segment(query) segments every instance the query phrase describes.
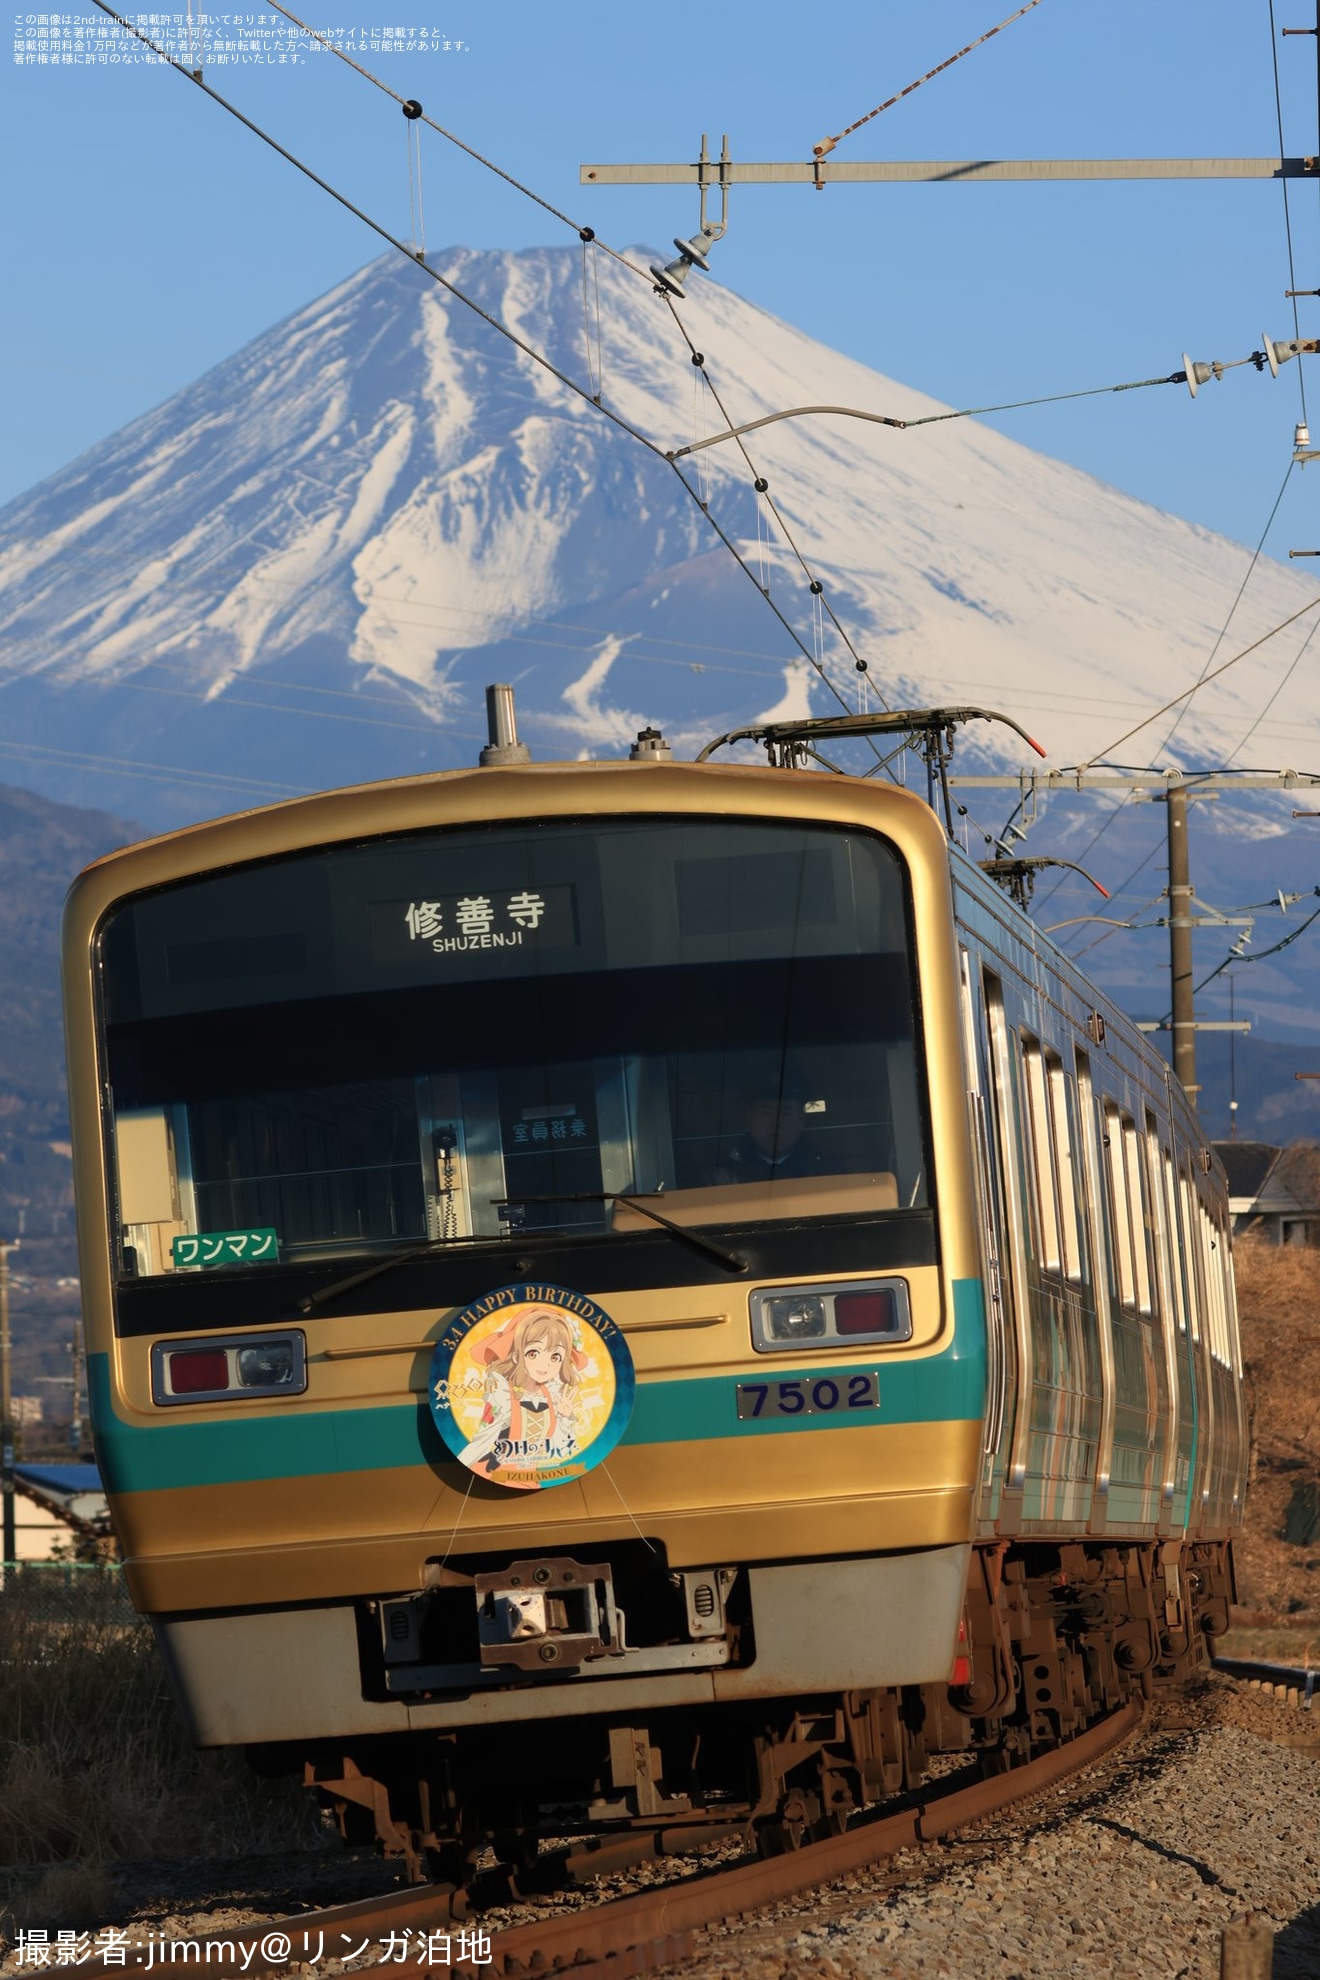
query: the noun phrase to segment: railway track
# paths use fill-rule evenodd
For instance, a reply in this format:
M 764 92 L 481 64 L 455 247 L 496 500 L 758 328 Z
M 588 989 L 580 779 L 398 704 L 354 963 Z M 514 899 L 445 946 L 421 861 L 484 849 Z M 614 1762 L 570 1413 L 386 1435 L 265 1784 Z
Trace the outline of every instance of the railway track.
M 1266 1661 L 1217 1657 L 1212 1660 L 1214 1670 L 1243 1682 L 1273 1689 L 1275 1695 L 1290 1699 L 1295 1695 L 1298 1703 L 1309 1710 L 1320 1687 L 1320 1668 L 1287 1666 Z
M 1048 1789 L 1099 1760 L 1129 1737 L 1143 1720 L 1144 1702 L 1138 1697 L 1060 1746 L 1002 1774 L 968 1781 L 961 1771 L 913 1797 L 908 1805 L 786 1854 L 701 1872 L 640 1893 L 562 1912 L 491 1934 L 488 1957 L 475 1958 L 474 1931 L 461 1929 L 451 1918 L 446 1891 L 425 1886 L 265 1924 L 190 1938 L 187 1965 L 200 1965 L 220 1979 L 315 1969 L 310 1942 L 320 1941 L 322 1960 L 350 1958 L 349 1942 L 363 1937 L 378 1948 L 390 1935 L 435 1936 L 449 1957 L 389 1959 L 390 1974 L 453 1980 L 522 1980 L 572 1970 L 576 1980 L 624 1980 L 678 1962 L 693 1952 L 693 1935 L 707 1927 L 761 1909 L 971 1825 Z M 104 1980 L 124 1967 L 94 1962 L 79 1968 L 84 1980 Z M 165 1948 L 155 1948 L 154 1964 L 166 1964 Z

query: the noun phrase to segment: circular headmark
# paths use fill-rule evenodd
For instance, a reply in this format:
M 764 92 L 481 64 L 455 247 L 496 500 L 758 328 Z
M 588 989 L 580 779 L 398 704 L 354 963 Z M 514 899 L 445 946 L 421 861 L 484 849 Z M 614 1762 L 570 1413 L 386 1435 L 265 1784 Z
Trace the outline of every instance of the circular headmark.
M 431 1414 L 448 1449 L 478 1476 L 515 1490 L 543 1489 L 581 1477 L 609 1456 L 627 1428 L 634 1400 L 634 1369 L 625 1338 L 616 1324 L 589 1297 L 555 1286 L 522 1283 L 483 1296 L 454 1316 L 433 1349 L 429 1393 Z

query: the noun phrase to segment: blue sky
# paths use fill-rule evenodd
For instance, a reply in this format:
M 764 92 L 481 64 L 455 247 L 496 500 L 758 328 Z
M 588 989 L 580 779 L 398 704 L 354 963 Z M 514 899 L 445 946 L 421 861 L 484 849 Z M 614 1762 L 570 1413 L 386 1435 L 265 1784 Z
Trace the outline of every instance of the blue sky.
M 1175 370 L 1181 353 L 1233 359 L 1292 327 L 1282 196 L 1277 184 L 753 189 L 737 193 L 714 273 L 771 310 L 883 371 L 961 405 L 1063 390 Z M 4 184 L 0 500 L 7 500 L 185 383 L 377 252 L 375 239 L 176 74 L 162 68 L 16 66 L 5 48 L 0 116 Z M 581 160 L 689 157 L 705 128 L 742 158 L 797 157 L 1009 12 L 1012 0 L 884 0 L 813 8 L 744 0 L 697 12 L 642 0 L 621 7 L 509 0 L 390 0 L 388 15 L 345 0 L 308 16 L 321 25 L 410 25 L 443 31 L 464 50 L 365 58 L 435 115 L 615 243 L 667 241 L 696 227 L 695 193 L 580 188 Z M 1278 150 L 1268 0 L 1045 0 L 1030 15 L 839 147 L 837 158 L 1272 154 Z M 1286 469 L 1298 407 L 1298 364 L 1274 383 L 1244 369 L 1192 402 L 1180 387 L 1002 416 L 1003 430 L 1164 507 L 1254 544 Z M 388 225 L 407 231 L 405 127 L 395 106 L 330 58 L 298 67 L 214 65 L 207 79 Z M 546 215 L 424 132 L 424 184 L 429 245 L 513 246 L 573 239 Z M 1318 150 L 1315 39 L 1279 41 L 1286 152 Z M 1270 549 L 1320 543 L 1320 466 L 1292 479 Z M 1320 186 L 1295 185 L 1292 212 L 1298 286 L 1320 288 Z M 1276 27 L 1306 23 L 1305 0 L 1278 0 Z M 1320 302 L 1302 302 L 1302 332 L 1320 332 Z M 61 0 L 74 15 L 100 20 L 89 0 Z

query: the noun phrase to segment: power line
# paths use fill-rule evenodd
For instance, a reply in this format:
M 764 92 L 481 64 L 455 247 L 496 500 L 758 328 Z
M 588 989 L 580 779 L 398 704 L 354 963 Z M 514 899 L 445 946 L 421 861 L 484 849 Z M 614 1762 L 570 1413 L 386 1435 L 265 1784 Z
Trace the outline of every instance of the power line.
M 672 469 L 687 494 L 706 519 L 749 581 L 754 585 L 808 663 L 813 666 L 845 709 L 847 702 L 780 607 L 774 601 L 729 536 L 678 467 L 655 442 L 558 368 L 553 362 L 472 298 L 321 176 L 129 20 L 103 0 L 93 0 L 97 8 L 143 44 L 370 229 L 561 384 Z
M 1188 382 L 1188 371 L 1182 370 L 1169 374 L 1097 388 L 1089 388 L 995 404 L 953 410 L 909 419 L 875 413 L 842 405 L 810 405 L 771 413 L 676 449 L 672 458 L 683 458 L 771 424 L 794 418 L 828 415 L 847 417 L 900 430 L 984 415 L 1154 387 Z M 1216 374 L 1256 362 L 1254 357 L 1201 367 Z
M 1245 573 L 1199 675 L 1193 692 L 1202 685 L 1225 637 L 1261 556 L 1288 484 L 1295 461 L 1290 457 L 1283 479 Z M 1130 793 L 1112 807 L 1080 855 L 1082 862 L 1132 800 Z M 1112 891 L 1116 899 L 1146 867 L 1159 849 L 1158 841 L 1119 887 Z M 1159 755 L 1168 750 L 1186 712 L 1185 706 L 1179 713 L 1159 747 Z M 1043 908 L 1063 884 L 1061 880 L 1055 882 L 1044 894 L 1040 904 Z M 1103 753 L 1107 757 L 1119 743 L 1107 745 Z
M 623 266 L 653 285 L 654 277 L 601 240 L 592 228 L 579 226 L 568 216 L 426 115 L 410 98 L 406 104 L 411 123 L 423 122 L 579 234 L 585 249 L 593 242 Z M 852 656 L 858 673 L 868 672 L 867 664 L 862 661 L 801 552 L 778 507 L 771 497 L 768 503 L 792 552 L 808 581 L 813 597 L 819 599 Z M 277 0 L 267 0 L 267 4 L 296 25 L 320 45 L 343 61 L 359 75 L 403 107 L 406 100 L 365 66 L 354 61 L 332 41 L 319 33 Z M 728 424 L 732 423 L 707 369 L 704 355 L 700 353 L 676 311 L 672 294 L 664 288 L 662 297 L 669 306 L 676 327 L 687 344 L 693 364 L 698 368 Z M 801 649 L 842 705 L 847 708 L 846 700 L 831 680 L 820 659 L 800 642 Z M 766 478 L 760 473 L 743 447 L 743 457 L 752 475 L 756 492 L 764 496 L 767 492 Z M 703 510 L 708 514 L 708 505 L 699 491 L 693 491 L 680 473 L 680 478 Z M 597 406 L 601 405 L 600 391 L 596 388 L 588 395 Z M 599 294 L 596 290 L 597 340 L 599 346 Z M 589 324 L 587 347 L 589 375 L 591 370 Z M 586 309 L 586 268 L 584 259 L 584 313 Z M 678 455 L 668 454 L 671 463 Z M 679 455 L 692 450 L 680 448 Z M 1039 4 L 1039 0 L 1030 0 L 1031 5 Z M 768 596 L 763 583 L 759 588 Z
M 1204 674 L 1201 679 L 1190 688 L 1173 697 L 1141 722 L 1131 728 L 1109 745 L 1108 754 L 1196 693 L 1200 687 L 1218 678 L 1298 620 L 1320 605 L 1319 596 L 1264 634 L 1212 672 Z
M 601 240 L 591 227 L 582 225 L 422 111 L 410 121 L 419 121 L 575 232 L 584 244 L 593 243 L 622 266 L 652 285 L 650 273 Z M 276 0 L 266 0 L 266 4 L 290 21 L 309 37 L 402 107 L 406 100 L 369 69 L 353 60 L 346 51 Z
M 1296 337 L 1300 340 L 1301 335 L 1296 293 L 1297 285 L 1295 271 L 1287 178 L 1282 182 L 1289 275 L 1289 288 L 1292 293 L 1292 305 Z M 1274 0 L 1268 0 L 1271 42 L 1271 49 L 1277 124 L 1281 154 L 1283 146 L 1283 128 L 1278 53 L 1278 39 L 1275 22 Z M 1307 422 L 1307 415 L 1303 368 L 1299 360 L 1298 370 L 1301 410 L 1303 422 Z
M 1027 0 L 1017 11 L 981 35 L 975 40 L 855 121 L 838 134 L 827 138 L 813 147 L 813 155 L 819 159 L 831 153 L 839 142 L 892 107 L 1027 14 L 1040 4 L 1040 0 Z
M 0 755 L 63 767 L 117 774 L 131 773 L 138 780 L 193 786 L 200 784 L 228 793 L 255 792 L 282 798 L 311 795 L 311 787 L 300 787 L 231 776 L 203 769 L 147 763 L 97 753 L 72 751 L 33 743 L 17 744 L 0 738 Z

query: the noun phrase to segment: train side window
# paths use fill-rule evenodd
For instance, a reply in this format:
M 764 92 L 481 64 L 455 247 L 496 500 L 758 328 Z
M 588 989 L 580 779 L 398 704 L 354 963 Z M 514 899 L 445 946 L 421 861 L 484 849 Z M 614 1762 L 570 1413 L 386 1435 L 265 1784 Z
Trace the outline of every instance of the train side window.
M 1178 1217 L 1176 1191 L 1172 1159 L 1167 1151 L 1161 1151 L 1160 1186 L 1162 1190 L 1164 1234 L 1170 1281 L 1170 1294 L 1179 1332 L 1185 1334 L 1187 1330 L 1187 1290 L 1184 1278 L 1184 1264 L 1178 1234 Z
M 1224 1292 L 1224 1280 L 1220 1250 L 1223 1242 L 1202 1202 L 1198 1204 L 1202 1246 L 1208 1297 L 1211 1355 L 1223 1365 L 1232 1365 L 1227 1349 L 1227 1331 Z
M 1124 1115 L 1122 1132 L 1123 1148 L 1123 1164 L 1129 1204 L 1129 1221 L 1132 1238 L 1136 1279 L 1137 1304 L 1142 1314 L 1152 1313 L 1152 1299 L 1149 1234 L 1149 1218 L 1141 1168 L 1139 1139 L 1135 1124 Z
M 1239 1379 L 1243 1372 L 1240 1332 L 1238 1318 L 1235 1283 L 1235 1274 L 1231 1244 L 1227 1239 L 1226 1228 L 1221 1238 L 1221 1257 L 1226 1301 L 1228 1341 L 1232 1368 Z
M 1114 1250 L 1118 1276 L 1118 1291 L 1121 1304 L 1130 1308 L 1136 1304 L 1136 1287 L 1131 1206 L 1126 1182 L 1122 1123 L 1116 1109 L 1106 1104 L 1104 1111 L 1104 1133 L 1105 1163 L 1114 1232 Z
M 1199 1346 L 1201 1339 L 1201 1315 L 1203 1307 L 1203 1297 L 1200 1285 L 1200 1274 L 1195 1256 L 1195 1236 L 1197 1227 L 1192 1214 L 1192 1193 L 1186 1173 L 1180 1171 L 1180 1195 L 1182 1210 L 1182 1251 L 1188 1267 L 1189 1277 L 1188 1293 L 1192 1335 L 1193 1341 Z
M 1057 1273 L 1061 1268 L 1060 1225 L 1044 1057 L 1039 1043 L 1023 1035 L 1022 1050 L 1030 1127 L 1031 1164 L 1039 1216 L 1041 1262 L 1045 1269 Z
M 1062 1062 L 1056 1055 L 1046 1053 L 1046 1064 L 1052 1134 L 1059 1199 L 1059 1222 L 1063 1268 L 1070 1281 L 1081 1282 L 1084 1277 L 1084 1248 L 1077 1176 L 1077 1160 L 1073 1127 L 1073 1097 Z

